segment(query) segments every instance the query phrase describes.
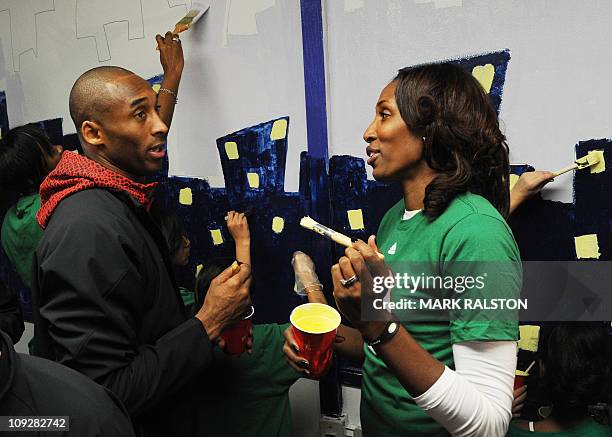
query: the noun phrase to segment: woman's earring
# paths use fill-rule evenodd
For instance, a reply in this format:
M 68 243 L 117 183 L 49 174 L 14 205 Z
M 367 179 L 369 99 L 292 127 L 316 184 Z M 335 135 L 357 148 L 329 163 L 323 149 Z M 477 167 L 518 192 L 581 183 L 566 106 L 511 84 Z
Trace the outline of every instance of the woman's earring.
M 422 139 L 425 144 L 426 141 L 426 137 L 424 136 L 423 135 Z

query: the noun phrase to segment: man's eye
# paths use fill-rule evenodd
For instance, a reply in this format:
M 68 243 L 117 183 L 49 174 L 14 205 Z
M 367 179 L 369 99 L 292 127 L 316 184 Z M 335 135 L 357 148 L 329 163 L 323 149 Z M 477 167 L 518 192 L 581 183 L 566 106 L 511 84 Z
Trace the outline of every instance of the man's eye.
M 144 111 L 140 111 L 135 114 L 135 116 L 136 118 L 141 119 L 145 119 L 146 117 L 146 112 Z
M 162 105 L 157 105 L 155 106 L 155 110 L 158 114 L 160 112 L 161 106 Z

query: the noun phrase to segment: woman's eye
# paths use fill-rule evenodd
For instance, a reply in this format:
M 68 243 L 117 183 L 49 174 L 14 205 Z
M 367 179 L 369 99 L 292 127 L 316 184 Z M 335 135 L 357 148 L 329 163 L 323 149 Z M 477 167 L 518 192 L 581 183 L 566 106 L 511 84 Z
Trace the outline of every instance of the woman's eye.
M 136 118 L 141 119 L 145 119 L 146 117 L 146 112 L 144 111 L 140 111 L 135 114 L 135 116 Z
M 390 116 L 390 114 L 386 112 L 380 112 L 379 114 L 382 119 L 384 119 Z

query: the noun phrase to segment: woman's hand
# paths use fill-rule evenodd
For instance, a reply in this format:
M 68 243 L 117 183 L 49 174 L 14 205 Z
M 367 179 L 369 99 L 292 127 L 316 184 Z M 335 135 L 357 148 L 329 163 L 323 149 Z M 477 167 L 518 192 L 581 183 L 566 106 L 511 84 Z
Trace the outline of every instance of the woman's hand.
M 309 365 L 308 361 L 299 355 L 300 351 L 298 346 L 295 340 L 291 326 L 289 326 L 284 332 L 285 341 L 283 347 L 283 351 L 286 357 L 288 364 L 294 369 L 298 372 L 307 375 L 311 374 L 308 369 Z
M 160 61 L 164 72 L 164 76 L 169 75 L 181 77 L 184 66 L 184 56 L 181 42 L 178 36 L 169 31 L 162 37 L 160 34 L 156 35 L 156 40 L 158 44 L 160 55 Z
M 250 242 L 250 232 L 248 222 L 246 217 L 244 213 L 240 213 L 233 211 L 229 211 L 227 214 L 227 226 L 230 233 L 233 238 L 237 243 L 244 242 Z
M 338 308 L 343 314 L 363 335 L 365 339 L 374 339 L 378 337 L 384 328 L 386 322 L 367 322 L 362 320 L 361 309 L 361 302 L 363 297 L 373 297 L 373 278 L 377 276 L 387 277 L 391 270 L 385 265 L 383 256 L 378 249 L 375 242 L 375 236 L 370 236 L 367 244 L 360 240 L 345 250 L 345 255 L 332 267 L 331 271 L 334 290 L 333 294 Z M 381 314 L 383 320 L 387 318 L 389 314 Z
M 514 396 L 512 404 L 512 418 L 519 418 L 527 397 L 527 387 L 528 386 L 524 385 L 514 390 Z

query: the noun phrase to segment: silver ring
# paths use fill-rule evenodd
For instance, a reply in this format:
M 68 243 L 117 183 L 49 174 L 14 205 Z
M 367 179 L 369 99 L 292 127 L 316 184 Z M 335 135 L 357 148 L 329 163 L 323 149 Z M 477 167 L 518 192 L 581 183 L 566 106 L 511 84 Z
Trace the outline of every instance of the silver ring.
M 180 38 L 178 36 L 174 36 L 172 39 L 173 41 L 180 42 Z
M 349 287 L 356 283 L 358 279 L 356 275 L 354 275 L 347 279 L 340 279 L 340 281 L 343 286 L 348 288 Z

